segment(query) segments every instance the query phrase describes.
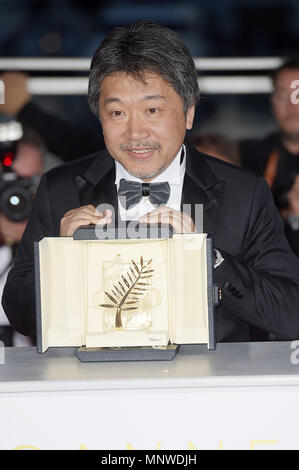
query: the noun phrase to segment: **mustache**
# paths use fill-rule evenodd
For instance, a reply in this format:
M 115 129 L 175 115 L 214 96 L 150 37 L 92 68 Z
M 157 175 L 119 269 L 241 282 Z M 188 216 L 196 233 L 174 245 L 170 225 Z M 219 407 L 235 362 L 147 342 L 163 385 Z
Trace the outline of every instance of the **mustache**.
M 154 149 L 160 149 L 161 147 L 161 145 L 156 142 L 148 141 L 142 141 L 142 142 L 135 143 L 137 142 L 130 142 L 123 144 L 120 145 L 120 150 L 124 151 L 130 149 L 134 148 L 135 149 L 149 149 L 147 148 Z

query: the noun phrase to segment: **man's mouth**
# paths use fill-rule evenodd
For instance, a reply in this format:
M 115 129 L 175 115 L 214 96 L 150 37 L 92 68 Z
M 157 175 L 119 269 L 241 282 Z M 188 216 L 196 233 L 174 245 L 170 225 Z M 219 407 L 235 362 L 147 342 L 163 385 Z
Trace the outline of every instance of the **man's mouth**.
M 128 148 L 127 151 L 129 154 L 135 158 L 140 159 L 145 159 L 151 157 L 154 152 L 157 149 L 153 148 L 139 149 L 132 148 Z

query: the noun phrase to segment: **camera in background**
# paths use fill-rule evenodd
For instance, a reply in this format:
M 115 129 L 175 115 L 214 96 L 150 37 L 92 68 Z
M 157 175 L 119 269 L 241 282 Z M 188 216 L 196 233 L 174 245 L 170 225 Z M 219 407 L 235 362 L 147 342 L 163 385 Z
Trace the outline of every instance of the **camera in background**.
M 32 138 L 24 138 L 23 130 L 21 125 L 14 121 L 0 124 L 0 166 L 1 170 L 0 177 L 0 213 L 4 214 L 11 222 L 20 222 L 26 220 L 30 213 L 35 192 L 39 183 L 42 166 L 42 157 L 37 158 L 38 164 L 32 167 L 32 161 L 29 161 L 22 148 L 27 145 L 35 145 L 35 149 L 39 148 L 39 142 L 32 142 Z

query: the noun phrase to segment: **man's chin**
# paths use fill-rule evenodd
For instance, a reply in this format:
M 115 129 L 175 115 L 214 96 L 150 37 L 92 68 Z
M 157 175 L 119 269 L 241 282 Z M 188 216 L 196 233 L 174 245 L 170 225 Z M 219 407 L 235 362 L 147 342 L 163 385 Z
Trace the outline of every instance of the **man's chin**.
M 283 132 L 283 138 L 289 141 L 289 142 L 298 143 L 299 143 L 299 129 L 288 129 Z
M 133 176 L 139 179 L 146 181 L 152 180 L 153 179 L 159 175 L 164 171 L 164 164 L 162 167 L 154 169 L 149 169 L 147 170 L 143 169 L 142 171 L 130 168 L 126 168 L 127 171 Z

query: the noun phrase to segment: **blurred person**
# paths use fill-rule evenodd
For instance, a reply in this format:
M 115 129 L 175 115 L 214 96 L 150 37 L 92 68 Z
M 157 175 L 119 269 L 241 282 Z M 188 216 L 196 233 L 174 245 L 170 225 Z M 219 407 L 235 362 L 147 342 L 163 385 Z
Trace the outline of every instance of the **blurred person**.
M 34 263 L 33 242 L 49 236 L 72 236 L 79 226 L 93 224 L 105 226 L 117 220 L 154 224 L 158 222 L 171 224 L 175 233 L 196 233 L 196 208 L 203 209 L 203 232 L 211 234 L 214 240 L 214 280 L 222 288 L 222 299 L 214 314 L 217 342 L 248 341 L 250 324 L 293 338 L 299 338 L 299 261 L 291 251 L 283 234 L 283 224 L 275 206 L 268 185 L 262 177 L 198 151 L 185 140 L 186 132 L 192 129 L 195 107 L 199 98 L 198 78 L 193 59 L 187 47 L 174 31 L 151 21 L 140 21 L 128 27 L 114 28 L 105 38 L 92 57 L 88 96 L 91 109 L 101 121 L 107 150 L 94 153 L 55 168 L 42 176 L 26 229 L 22 238 L 14 264 L 8 276 L 1 302 L 13 326 L 24 334 L 34 333 L 35 329 Z M 191 212 L 184 211 L 187 203 Z
M 206 133 L 196 132 L 191 135 L 189 140 L 192 145 L 199 151 L 223 160 L 229 163 L 239 166 L 240 164 L 240 159 L 238 150 L 238 146 L 237 142 L 232 139 L 227 138 L 220 134 Z
M 287 208 L 281 211 L 285 221 L 285 230 L 286 236 L 289 242 L 291 247 L 297 256 L 299 257 L 299 175 L 296 175 L 293 184 L 291 188 L 287 194 L 287 200 L 288 204 Z
M 235 165 L 240 166 L 240 157 L 238 149 L 238 144 L 235 140 L 227 138 L 219 134 L 212 134 L 197 132 L 190 137 L 191 143 L 200 151 Z M 251 341 L 268 341 L 273 338 L 268 332 L 251 324 L 249 333 Z
M 35 130 L 40 135 L 49 151 L 65 161 L 77 159 L 83 155 L 97 151 L 105 148 L 103 136 L 101 132 L 97 133 L 90 133 L 82 129 L 79 123 L 75 125 L 51 113 L 45 111 L 32 101 L 32 97 L 28 90 L 28 82 L 29 76 L 19 72 L 6 72 L 0 75 L 0 80 L 4 81 L 5 89 L 5 103 L 0 105 L 0 112 L 6 116 L 13 117 L 19 121 L 23 126 Z
M 43 142 L 37 134 L 31 130 L 24 130 L 22 138 L 16 144 L 15 156 L 12 160 L 9 171 L 21 179 L 13 180 L 17 185 L 19 181 L 28 181 L 36 188 L 43 172 L 57 164 L 58 160 L 47 155 L 45 147 Z M 0 211 L 0 290 L 1 296 L 5 284 L 7 275 L 17 251 L 18 245 L 21 239 L 27 224 L 27 218 L 17 221 Z M 0 338 L 6 346 L 32 345 L 33 340 L 17 333 L 10 327 L 10 326 L 1 304 L 0 309 Z M 1 171 L 6 171 L 3 164 Z
M 262 139 L 250 139 L 241 141 L 239 147 L 241 159 L 241 165 L 265 177 L 272 191 L 275 202 L 284 220 L 287 238 L 294 252 L 299 256 L 299 222 L 298 199 L 299 195 L 297 174 L 299 174 L 299 108 L 298 99 L 294 101 L 295 89 L 290 86 L 294 81 L 299 80 L 299 58 L 286 61 L 272 73 L 273 91 L 271 98 L 272 111 L 277 125 L 277 131 Z

